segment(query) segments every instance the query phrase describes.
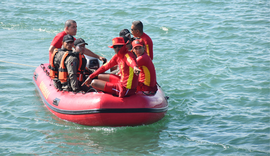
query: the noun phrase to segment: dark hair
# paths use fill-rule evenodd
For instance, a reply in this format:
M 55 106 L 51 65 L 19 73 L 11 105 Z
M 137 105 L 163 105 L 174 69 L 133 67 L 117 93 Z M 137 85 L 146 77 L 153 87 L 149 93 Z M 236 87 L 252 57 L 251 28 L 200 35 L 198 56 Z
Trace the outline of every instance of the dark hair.
M 128 29 L 124 29 L 120 31 L 119 35 L 120 37 L 123 36 L 129 36 L 130 35 L 130 31 Z
M 77 22 L 73 20 L 67 20 L 65 23 L 65 27 L 70 27 L 71 25 L 72 24 Z
M 123 36 L 119 36 L 122 37 L 123 37 L 126 44 L 129 42 L 130 44 L 131 42 L 129 38 L 130 37 Z
M 132 22 L 132 24 L 135 28 L 136 29 L 137 29 L 141 32 L 143 32 L 143 23 L 140 21 L 136 21 Z

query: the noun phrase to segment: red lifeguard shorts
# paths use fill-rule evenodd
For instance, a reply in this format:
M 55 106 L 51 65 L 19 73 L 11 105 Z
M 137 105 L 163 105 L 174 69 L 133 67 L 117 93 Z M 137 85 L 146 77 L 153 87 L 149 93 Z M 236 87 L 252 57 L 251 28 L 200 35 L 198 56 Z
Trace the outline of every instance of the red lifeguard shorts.
M 120 76 L 116 76 L 118 75 L 111 74 L 109 80 L 111 82 L 106 82 L 104 89 L 104 92 L 109 93 L 114 95 L 118 95 L 121 99 L 122 98 L 126 96 L 134 95 L 136 93 L 136 89 L 128 89 L 122 86 L 120 82 L 119 83 L 120 79 Z

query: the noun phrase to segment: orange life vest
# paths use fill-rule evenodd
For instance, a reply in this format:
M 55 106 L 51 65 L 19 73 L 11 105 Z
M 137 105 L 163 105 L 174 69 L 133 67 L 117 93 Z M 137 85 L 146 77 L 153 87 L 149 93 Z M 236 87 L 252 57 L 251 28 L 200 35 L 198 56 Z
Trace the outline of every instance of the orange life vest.
M 55 68 L 54 59 L 57 52 L 58 54 L 58 48 L 55 48 L 51 57 L 48 68 L 50 69 L 50 74 L 49 75 L 51 79 L 57 78 L 58 76 L 58 70 L 59 69 Z
M 79 60 L 79 63 L 77 73 L 77 78 L 79 81 L 83 81 L 83 72 L 85 68 L 86 63 L 85 57 L 79 53 L 67 52 L 66 51 L 61 60 L 61 61 L 59 69 L 59 79 L 61 83 L 61 84 L 66 85 L 68 81 L 68 73 L 66 68 L 65 61 L 68 57 L 69 56 L 74 55 L 72 56 L 76 56 Z M 83 63 L 84 61 L 85 63 Z

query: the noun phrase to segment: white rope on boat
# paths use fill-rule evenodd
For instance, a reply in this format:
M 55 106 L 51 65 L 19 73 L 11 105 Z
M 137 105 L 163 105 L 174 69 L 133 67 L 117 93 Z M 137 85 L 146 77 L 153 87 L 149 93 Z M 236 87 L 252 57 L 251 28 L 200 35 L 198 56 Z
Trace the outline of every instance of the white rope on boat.
M 35 66 L 23 64 L 11 62 L 0 60 L 0 62 L 2 62 L 11 64 L 15 64 L 25 66 L 34 67 L 38 67 L 36 66 Z

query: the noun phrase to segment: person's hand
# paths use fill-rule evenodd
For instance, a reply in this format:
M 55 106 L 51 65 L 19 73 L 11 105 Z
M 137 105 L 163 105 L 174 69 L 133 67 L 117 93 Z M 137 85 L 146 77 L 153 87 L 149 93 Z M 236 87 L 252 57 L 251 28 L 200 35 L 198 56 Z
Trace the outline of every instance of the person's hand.
M 102 60 L 104 65 L 107 61 L 107 59 L 106 58 L 100 56 L 99 59 L 101 62 Z
M 141 70 L 137 67 L 135 65 L 134 70 L 135 75 L 137 75 L 138 76 Z
M 85 91 L 81 91 L 77 92 L 80 93 L 85 94 Z
M 86 85 L 87 87 L 91 87 L 90 86 L 92 79 L 89 77 L 88 77 L 81 86 Z

